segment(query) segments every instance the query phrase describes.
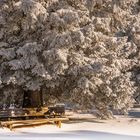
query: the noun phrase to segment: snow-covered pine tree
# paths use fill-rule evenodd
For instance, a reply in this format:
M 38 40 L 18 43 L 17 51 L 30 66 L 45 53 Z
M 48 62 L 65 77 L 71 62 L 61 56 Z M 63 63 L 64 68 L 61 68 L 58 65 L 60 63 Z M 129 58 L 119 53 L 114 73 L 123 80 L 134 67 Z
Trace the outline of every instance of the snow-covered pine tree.
M 140 8 L 137 0 L 0 0 L 0 105 L 6 104 L 8 106 L 10 103 L 18 101 L 18 105 L 21 103 L 23 92 L 28 90 L 42 92 L 46 97 L 47 101 L 64 100 L 73 103 L 77 103 L 82 108 L 95 108 L 99 111 L 99 115 L 103 118 L 108 118 L 112 116 L 110 108 L 121 110 L 121 112 L 126 112 L 133 103 L 133 95 L 140 93 L 139 85 L 140 81 L 139 75 L 140 63 L 140 52 L 139 54 L 140 46 L 140 26 L 139 15 Z

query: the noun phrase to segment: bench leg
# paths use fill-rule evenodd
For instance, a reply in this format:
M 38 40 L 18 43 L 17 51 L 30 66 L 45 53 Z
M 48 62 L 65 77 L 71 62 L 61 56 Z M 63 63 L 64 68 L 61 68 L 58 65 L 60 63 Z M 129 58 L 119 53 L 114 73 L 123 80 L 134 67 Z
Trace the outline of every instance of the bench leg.
M 12 124 L 6 126 L 12 131 L 13 127 L 12 128 Z
M 61 128 L 61 121 L 58 121 L 58 127 Z
M 53 123 L 55 123 L 57 127 L 61 128 L 61 121 L 56 121 Z

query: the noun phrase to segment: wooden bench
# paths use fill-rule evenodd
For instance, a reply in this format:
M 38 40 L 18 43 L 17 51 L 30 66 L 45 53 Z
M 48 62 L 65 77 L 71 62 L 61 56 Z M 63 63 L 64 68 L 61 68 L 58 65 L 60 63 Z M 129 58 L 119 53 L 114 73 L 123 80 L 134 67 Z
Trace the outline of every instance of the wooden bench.
M 11 130 L 13 130 L 13 128 L 25 126 L 32 126 L 39 125 L 43 124 L 52 123 L 59 127 L 60 129 L 61 127 L 61 123 L 62 121 L 66 121 L 70 119 L 66 118 L 45 118 L 43 119 L 36 119 L 22 120 L 7 121 L 1 121 L 1 125 L 2 127 L 6 127 L 10 129 Z

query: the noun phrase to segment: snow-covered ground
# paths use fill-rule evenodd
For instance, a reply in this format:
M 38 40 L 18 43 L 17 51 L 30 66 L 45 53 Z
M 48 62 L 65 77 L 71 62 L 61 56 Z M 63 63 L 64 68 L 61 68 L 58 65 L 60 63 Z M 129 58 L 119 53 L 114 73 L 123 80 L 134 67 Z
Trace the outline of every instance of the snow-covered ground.
M 62 124 L 62 128 L 59 128 L 53 125 L 46 125 L 34 127 L 22 128 L 15 129 L 14 131 L 11 131 L 5 128 L 4 129 L 0 129 L 0 140 L 140 140 L 140 118 L 138 117 L 134 117 L 135 113 L 132 111 L 129 117 L 119 116 L 117 119 L 113 120 L 99 120 L 95 119 L 92 115 L 84 114 L 77 114 L 73 115 L 73 119 L 75 118 L 79 118 L 82 120 L 77 120 L 66 122 Z

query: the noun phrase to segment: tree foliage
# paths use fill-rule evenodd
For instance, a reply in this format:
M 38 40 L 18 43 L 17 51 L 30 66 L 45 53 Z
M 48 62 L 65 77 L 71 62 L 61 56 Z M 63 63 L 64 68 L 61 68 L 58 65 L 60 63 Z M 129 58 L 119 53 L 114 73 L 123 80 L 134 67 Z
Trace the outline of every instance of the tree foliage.
M 139 94 L 140 90 L 139 86 L 140 82 L 140 51 L 140 19 L 138 0 L 0 0 L 0 82 L 1 104 L 10 104 L 9 98 L 12 103 L 14 99 L 20 103 L 19 97 L 20 99 L 24 91 L 28 90 L 42 92 L 47 95 L 47 100 L 51 101 L 57 99 L 79 104 L 82 108 L 96 108 L 100 113 L 100 117 L 111 117 L 109 110 L 111 108 L 126 112 L 133 103 L 133 96 Z

